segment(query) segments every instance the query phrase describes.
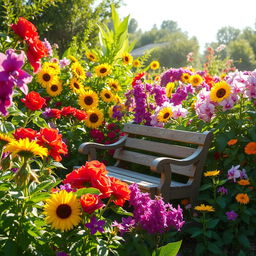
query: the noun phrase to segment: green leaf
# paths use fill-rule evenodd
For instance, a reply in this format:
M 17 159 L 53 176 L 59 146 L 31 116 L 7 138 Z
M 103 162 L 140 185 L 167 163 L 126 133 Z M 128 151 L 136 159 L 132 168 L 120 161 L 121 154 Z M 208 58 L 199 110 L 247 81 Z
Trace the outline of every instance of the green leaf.
M 153 255 L 151 256 L 176 256 L 180 249 L 182 241 L 178 241 L 176 242 L 168 243 L 168 244 L 159 248 L 151 254 Z
M 98 189 L 94 188 L 90 187 L 92 188 L 82 188 L 76 191 L 75 194 L 78 196 L 76 197 L 80 197 L 85 194 L 94 194 L 99 195 L 100 193 L 100 191 Z
M 203 184 L 200 188 L 199 190 L 202 191 L 206 190 L 210 188 L 211 188 L 211 184 Z
M 0 191 L 5 191 L 9 190 L 10 186 L 10 184 L 8 183 L 4 183 L 0 184 Z
M 217 219 L 212 219 L 214 220 L 210 220 L 207 224 L 207 227 L 212 229 L 216 227 L 216 226 L 219 222 L 221 220 Z
M 47 128 L 48 126 L 48 125 L 44 119 L 40 117 L 36 117 L 34 118 L 33 118 L 32 122 L 40 128 Z
M 4 246 L 3 251 L 4 254 L 2 255 L 4 256 L 17 255 L 17 246 L 15 242 L 10 240 L 8 240 Z
M 204 253 L 206 249 L 203 243 L 199 243 L 196 245 L 195 254 L 198 255 L 206 255 Z
M 39 185 L 31 187 L 31 192 L 29 193 L 34 194 L 43 190 L 44 190 L 48 191 L 56 186 L 61 182 L 59 181 L 58 181 L 54 183 L 53 184 L 52 180 L 44 180 L 46 181 L 42 181 Z M 34 196 L 32 195 L 31 195 L 32 197 Z
M 24 116 L 19 116 L 21 115 L 18 116 L 14 116 L 11 121 L 13 125 L 18 126 L 22 126 L 24 124 L 25 120 Z
M 133 213 L 126 211 L 121 207 L 116 205 L 111 205 L 110 208 L 116 213 L 121 215 L 132 216 L 133 216 Z
M 223 197 L 218 197 L 216 201 L 219 206 L 223 209 L 226 207 L 226 199 Z
M 37 193 L 32 196 L 29 201 L 36 203 L 42 201 L 43 201 L 49 197 L 51 195 L 47 192 L 39 192 L 41 193 Z
M 207 247 L 208 250 L 214 254 L 218 255 L 222 255 L 222 252 L 218 246 L 214 243 L 208 242 Z
M 250 247 L 250 243 L 248 239 L 244 234 L 240 234 L 238 237 L 238 240 L 239 242 L 242 246 L 247 248 Z
M 68 169 L 66 167 L 62 165 L 63 164 L 59 162 L 55 162 L 55 161 L 51 163 L 51 166 L 53 166 L 57 168 L 64 169 Z
M 233 238 L 233 231 L 229 229 L 223 232 L 223 242 L 224 244 L 228 244 L 232 242 Z

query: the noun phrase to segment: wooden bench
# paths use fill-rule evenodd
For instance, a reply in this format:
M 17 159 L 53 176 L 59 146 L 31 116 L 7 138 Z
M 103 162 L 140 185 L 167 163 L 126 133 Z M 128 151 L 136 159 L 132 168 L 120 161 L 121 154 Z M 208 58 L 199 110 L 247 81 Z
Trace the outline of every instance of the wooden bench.
M 117 162 L 112 166 L 107 166 L 108 175 L 115 177 L 128 183 L 128 184 L 137 183 L 142 191 L 150 193 L 152 197 L 155 195 L 161 195 L 167 203 L 172 199 L 189 198 L 192 204 L 195 202 L 200 185 L 203 167 L 212 138 L 212 132 L 205 132 L 201 133 L 178 130 L 173 130 L 134 124 L 125 124 L 123 130 L 125 136 L 120 137 L 120 140 L 115 143 L 106 145 L 90 142 L 82 143 L 79 148 L 78 152 L 88 155 L 88 161 L 97 160 L 96 149 L 102 149 L 106 150 L 115 149 L 113 157 Z M 147 175 L 137 171 L 125 169 L 123 162 L 129 162 L 145 166 L 149 169 Z M 182 182 L 173 179 L 178 175 L 185 177 L 186 181 Z M 159 177 L 151 176 L 150 172 L 158 173 Z

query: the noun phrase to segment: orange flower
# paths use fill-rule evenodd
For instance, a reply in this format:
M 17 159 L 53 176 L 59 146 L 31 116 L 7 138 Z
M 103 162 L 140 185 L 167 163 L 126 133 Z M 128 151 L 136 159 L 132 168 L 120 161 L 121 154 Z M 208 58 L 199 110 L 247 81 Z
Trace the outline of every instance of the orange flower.
M 250 184 L 249 180 L 243 179 L 242 179 L 237 182 L 238 184 L 243 186 L 250 185 Z
M 236 144 L 238 140 L 236 139 L 232 139 L 227 142 L 227 143 L 229 146 L 234 145 Z
M 249 142 L 245 147 L 244 149 L 245 153 L 249 155 L 254 154 L 256 154 L 256 142 Z
M 85 194 L 81 196 L 80 201 L 82 207 L 84 211 L 90 214 L 91 214 L 96 210 L 104 206 L 104 205 L 99 198 L 99 196 L 98 195 L 90 194 Z
M 120 181 L 120 180 L 113 177 L 110 177 L 111 183 L 112 195 L 114 198 L 115 199 L 114 202 L 116 205 L 123 206 L 123 205 L 125 202 L 125 201 L 130 199 L 130 190 L 128 186 L 129 185 L 124 182 Z
M 182 201 L 181 199 L 181 203 L 184 207 L 185 206 L 189 204 L 189 200 L 187 199 L 183 199 Z
M 238 202 L 242 204 L 248 204 L 250 200 L 249 196 L 245 193 L 240 193 L 236 195 L 236 198 L 237 202 Z

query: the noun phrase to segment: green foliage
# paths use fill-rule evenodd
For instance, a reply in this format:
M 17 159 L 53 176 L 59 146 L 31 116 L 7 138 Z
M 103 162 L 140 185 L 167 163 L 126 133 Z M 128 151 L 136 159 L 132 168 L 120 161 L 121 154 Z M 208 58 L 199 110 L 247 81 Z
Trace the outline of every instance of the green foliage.
M 224 27 L 218 30 L 217 35 L 217 40 L 219 44 L 227 44 L 237 39 L 240 33 L 240 30 L 230 26 L 226 26 L 228 27 Z

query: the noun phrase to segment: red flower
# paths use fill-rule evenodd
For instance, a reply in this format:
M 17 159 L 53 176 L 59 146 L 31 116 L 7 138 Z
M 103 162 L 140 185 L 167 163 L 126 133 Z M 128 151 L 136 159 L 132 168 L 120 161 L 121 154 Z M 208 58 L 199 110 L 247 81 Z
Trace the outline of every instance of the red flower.
M 75 116 L 73 117 L 75 117 L 80 121 L 85 120 L 88 116 L 86 112 L 78 109 L 76 109 L 73 115 Z
M 20 17 L 17 23 L 18 24 L 12 24 L 11 27 L 15 33 L 25 40 L 29 40 L 34 38 L 38 38 L 37 28 L 30 22 L 24 18 L 22 17 Z
M 114 131 L 110 131 L 107 135 L 108 138 L 112 139 L 116 137 L 117 135 Z
M 31 140 L 35 140 L 36 136 L 37 136 L 37 132 L 34 130 L 30 128 L 18 128 L 13 135 L 16 140 L 27 138 L 31 141 Z
M 32 91 L 26 95 L 26 97 L 21 99 L 21 100 L 25 105 L 28 108 L 34 111 L 36 110 L 40 110 L 43 106 L 45 103 L 45 99 L 41 97 L 39 93 Z
M 98 195 L 90 194 L 86 194 L 81 196 L 80 201 L 82 207 L 84 211 L 90 214 L 91 214 L 96 210 L 104 206 L 104 205 L 99 198 L 99 196 Z
M 114 198 L 114 202 L 116 205 L 123 206 L 123 205 L 125 202 L 125 201 L 130 199 L 130 190 L 128 186 L 129 185 L 113 177 L 110 177 L 111 183 L 112 195 Z
M 61 110 L 57 109 L 52 108 L 54 109 L 49 109 L 47 112 L 47 116 L 50 118 L 54 118 L 58 119 L 61 118 Z
M 101 193 L 100 197 L 102 198 L 106 198 L 110 197 L 111 193 L 112 193 L 111 186 L 111 182 L 109 177 L 105 175 L 99 175 L 92 179 L 91 178 L 91 183 L 92 187 L 97 188 Z
M 64 116 L 73 115 L 73 114 L 76 110 L 76 109 L 70 106 L 66 107 L 63 107 L 61 110 L 61 115 Z
M 133 79 L 132 83 L 132 87 L 134 87 L 140 80 L 141 82 L 144 75 L 145 77 L 145 73 L 143 72 L 144 73 L 140 73 L 136 75 Z

